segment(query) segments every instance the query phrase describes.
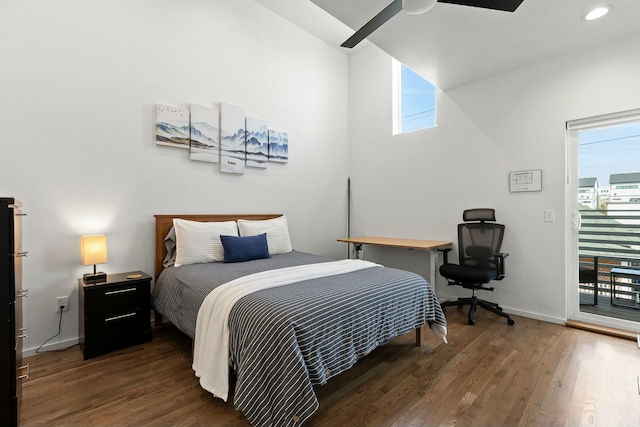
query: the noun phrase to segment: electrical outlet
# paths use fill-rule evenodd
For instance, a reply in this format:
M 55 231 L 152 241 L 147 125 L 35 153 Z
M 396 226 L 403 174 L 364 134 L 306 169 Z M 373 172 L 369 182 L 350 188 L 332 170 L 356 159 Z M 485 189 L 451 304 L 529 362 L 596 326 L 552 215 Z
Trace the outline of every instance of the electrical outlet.
M 56 300 L 56 312 L 61 311 L 68 311 L 69 309 L 69 301 L 68 296 L 64 296 L 62 297 L 57 297 Z

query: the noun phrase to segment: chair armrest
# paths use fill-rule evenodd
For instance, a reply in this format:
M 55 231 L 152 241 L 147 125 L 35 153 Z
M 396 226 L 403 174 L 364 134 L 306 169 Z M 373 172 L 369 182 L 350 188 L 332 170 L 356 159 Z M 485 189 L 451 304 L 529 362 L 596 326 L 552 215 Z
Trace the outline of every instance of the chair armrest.
M 498 277 L 494 280 L 502 280 L 505 276 L 505 265 L 504 261 L 509 255 L 509 253 L 497 253 L 493 255 L 496 263 L 498 272 Z

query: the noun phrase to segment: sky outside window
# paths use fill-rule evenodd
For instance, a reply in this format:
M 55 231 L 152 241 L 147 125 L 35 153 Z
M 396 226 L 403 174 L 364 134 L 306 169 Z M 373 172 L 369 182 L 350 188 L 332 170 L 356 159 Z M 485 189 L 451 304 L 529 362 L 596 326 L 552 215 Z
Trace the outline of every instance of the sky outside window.
M 435 86 L 428 81 L 411 70 L 402 64 L 401 69 L 402 88 L 401 93 L 401 132 L 404 133 L 426 128 L 431 127 L 436 125 L 436 115 Z
M 640 120 L 624 124 L 579 131 L 579 178 L 597 178 L 598 186 L 608 186 L 611 174 L 635 173 L 640 172 Z

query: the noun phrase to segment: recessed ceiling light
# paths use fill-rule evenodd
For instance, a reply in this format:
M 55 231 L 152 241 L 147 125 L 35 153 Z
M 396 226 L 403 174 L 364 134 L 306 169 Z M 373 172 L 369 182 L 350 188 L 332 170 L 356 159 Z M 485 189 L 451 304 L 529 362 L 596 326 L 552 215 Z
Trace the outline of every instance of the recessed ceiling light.
M 582 19 L 586 21 L 590 21 L 598 19 L 604 16 L 608 13 L 613 9 L 613 5 L 605 5 L 593 9 L 589 11 L 583 15 Z

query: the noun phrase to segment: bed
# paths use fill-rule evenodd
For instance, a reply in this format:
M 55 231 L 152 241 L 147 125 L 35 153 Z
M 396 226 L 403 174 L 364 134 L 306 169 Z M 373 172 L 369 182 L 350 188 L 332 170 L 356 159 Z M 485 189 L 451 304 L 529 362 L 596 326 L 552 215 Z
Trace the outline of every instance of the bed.
M 307 420 L 319 407 L 314 388 L 324 384 L 328 379 L 348 369 L 378 346 L 383 345 L 396 336 L 416 330 L 416 345 L 420 345 L 420 327 L 428 324 L 433 332 L 446 341 L 446 320 L 432 289 L 422 277 L 414 273 L 385 267 L 359 260 L 335 260 L 294 250 L 290 246 L 286 218 L 279 214 L 255 215 L 156 215 L 155 274 L 156 282 L 151 296 L 157 324 L 164 318 L 194 340 L 194 370 L 203 388 L 226 401 L 228 397 L 229 374 L 235 372 L 234 407 L 243 413 L 253 426 L 296 426 Z M 218 227 L 238 225 L 239 237 L 222 236 L 224 260 L 238 262 L 199 262 L 184 264 L 184 256 L 171 259 L 176 240 L 187 242 L 182 224 Z M 255 245 L 262 256 L 251 256 Z M 186 243 L 181 243 L 182 254 L 186 253 Z M 234 259 L 240 250 L 240 259 Z M 270 253 L 264 254 L 265 246 Z

